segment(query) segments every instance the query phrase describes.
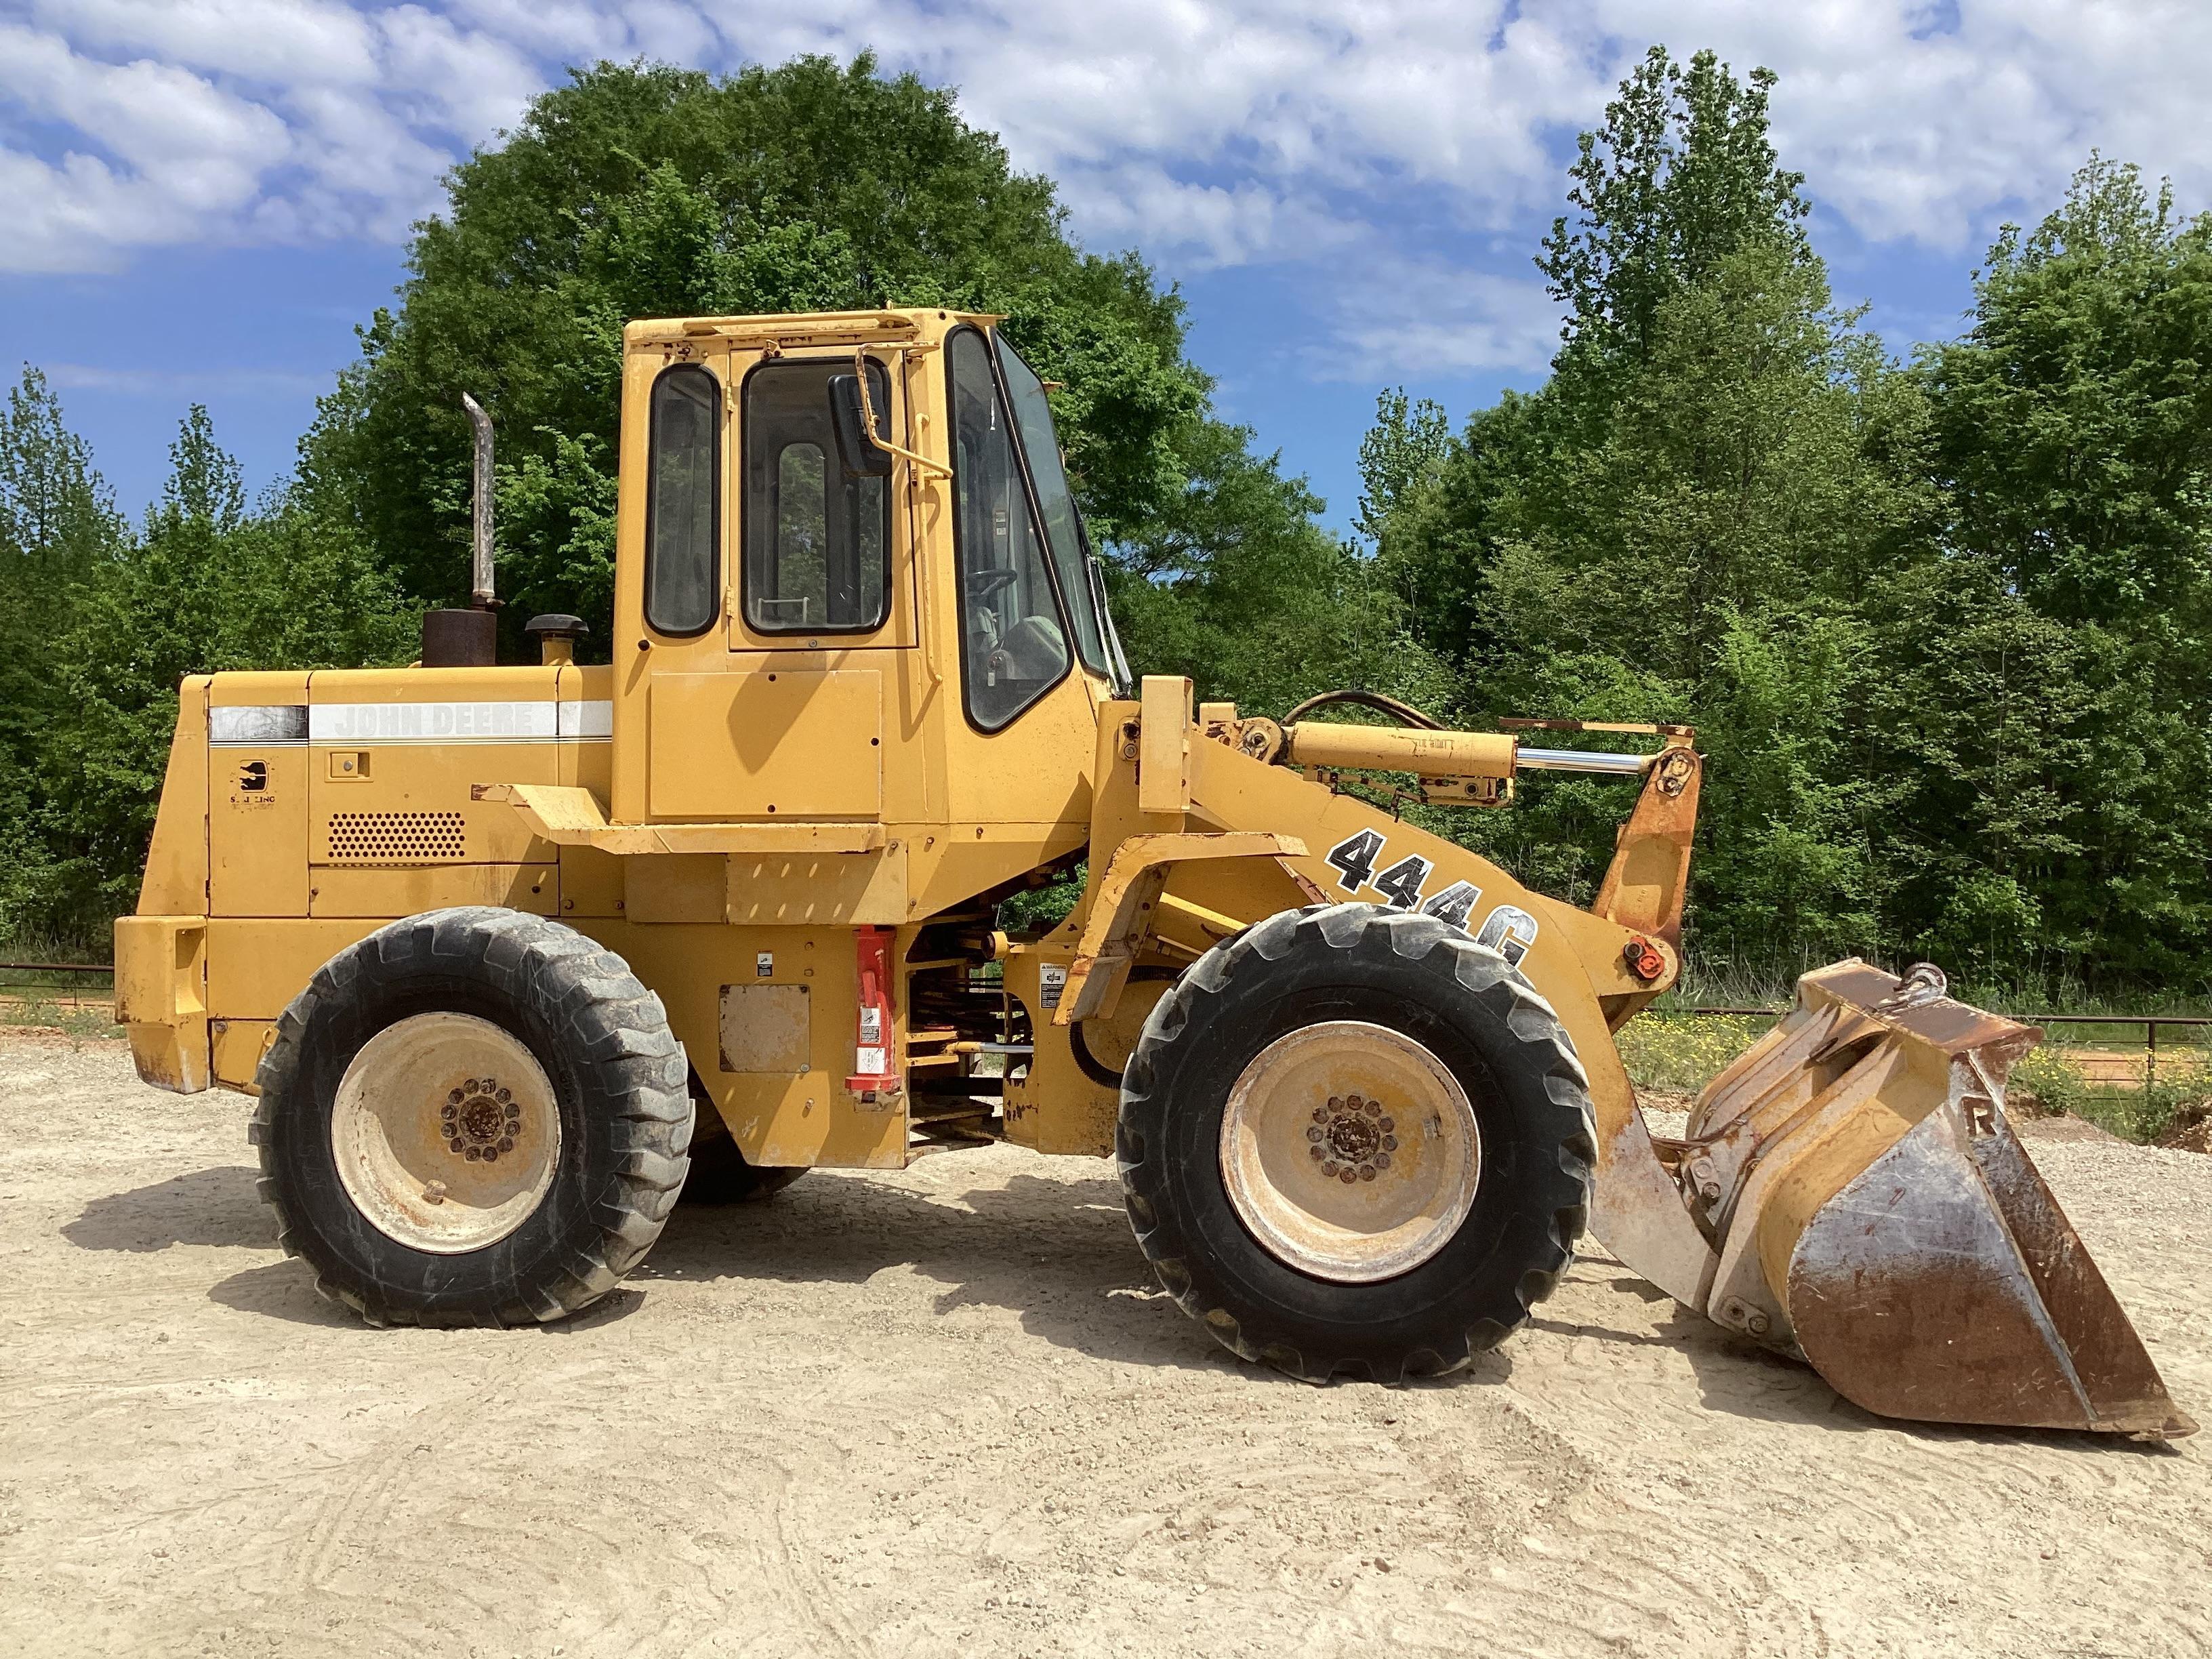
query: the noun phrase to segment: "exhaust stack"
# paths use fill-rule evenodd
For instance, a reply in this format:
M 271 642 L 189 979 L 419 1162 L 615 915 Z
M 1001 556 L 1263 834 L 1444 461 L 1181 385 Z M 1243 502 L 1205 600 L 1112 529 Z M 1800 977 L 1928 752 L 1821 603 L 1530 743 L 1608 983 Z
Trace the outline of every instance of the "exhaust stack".
M 497 626 L 493 556 L 494 516 L 494 428 L 489 416 L 473 397 L 465 392 L 461 398 L 473 429 L 473 490 L 471 533 L 471 608 L 428 610 L 423 614 L 421 665 L 427 668 L 488 667 L 496 664 Z
M 465 392 L 462 399 L 473 428 L 472 569 L 473 606 L 479 611 L 489 611 L 496 605 L 493 558 L 494 534 L 494 426 L 489 416 L 472 397 Z

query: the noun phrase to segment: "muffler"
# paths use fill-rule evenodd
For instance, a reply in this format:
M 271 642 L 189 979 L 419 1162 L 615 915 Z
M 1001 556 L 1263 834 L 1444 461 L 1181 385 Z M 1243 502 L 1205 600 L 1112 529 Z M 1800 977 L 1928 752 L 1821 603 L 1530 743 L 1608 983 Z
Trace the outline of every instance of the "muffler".
M 2170 1439 L 2197 1427 L 2172 1401 L 2140 1340 L 2011 1127 L 2004 1103 L 2007 1075 L 2043 1033 L 1950 1000 L 1941 972 L 1923 964 L 1900 979 L 1853 958 L 1803 976 L 1792 1012 L 1700 1094 L 1682 1138 L 1653 1142 L 1715 1254 L 1694 1305 L 1720 1324 L 1806 1361 L 1847 1400 L 1881 1415 L 1929 1421 L 2098 1431 Z

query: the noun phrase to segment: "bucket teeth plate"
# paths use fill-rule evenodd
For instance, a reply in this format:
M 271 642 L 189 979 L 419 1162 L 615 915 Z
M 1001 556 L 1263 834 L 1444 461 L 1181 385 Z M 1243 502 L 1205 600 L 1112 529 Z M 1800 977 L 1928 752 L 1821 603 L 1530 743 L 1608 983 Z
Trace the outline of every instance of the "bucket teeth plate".
M 2005 1076 L 2042 1033 L 1948 999 L 1934 969 L 1917 969 L 1904 981 L 1853 960 L 1804 976 L 1793 1012 L 1702 1095 L 1674 1161 L 1687 1204 L 1714 1242 L 1717 1266 L 1699 1304 L 1715 1320 L 1802 1357 L 1844 1397 L 1878 1414 L 1931 1421 L 2100 1431 L 2177 1438 L 2197 1426 L 2172 1402 L 2143 1345 L 2006 1119 Z

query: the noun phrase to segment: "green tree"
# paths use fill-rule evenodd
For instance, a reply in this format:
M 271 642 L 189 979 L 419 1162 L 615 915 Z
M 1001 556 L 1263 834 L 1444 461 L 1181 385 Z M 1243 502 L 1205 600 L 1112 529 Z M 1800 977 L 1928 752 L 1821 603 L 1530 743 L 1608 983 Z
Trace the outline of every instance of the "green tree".
M 0 938 L 15 934 L 29 918 L 30 902 L 46 877 L 46 849 L 36 834 L 35 817 L 43 793 L 47 736 L 66 706 L 50 667 L 55 641 L 70 629 L 81 587 L 116 550 L 124 536 L 123 522 L 82 440 L 67 426 L 59 401 L 39 369 L 27 366 L 0 412 L 0 589 L 9 599 L 0 608 Z
M 1278 714 L 1315 691 L 1351 684 L 1439 705 L 1450 695 L 1450 678 L 1407 629 L 1402 607 L 1373 566 L 1315 522 L 1324 504 L 1299 480 L 1284 481 L 1276 458 L 1255 456 L 1245 429 L 1208 422 L 1185 435 L 1194 483 L 1121 549 L 1110 597 L 1136 672 L 1188 674 L 1203 698 L 1236 701 L 1253 713 Z
M 1696 724 L 1711 760 L 1693 922 L 1717 953 L 1748 956 L 1802 939 L 1863 944 L 1878 931 L 1884 875 L 1871 854 L 1871 831 L 1895 785 L 1861 765 L 1869 747 L 1855 719 L 1872 648 L 1854 605 L 1862 587 L 1929 532 L 1941 495 L 1923 477 L 1929 416 L 1919 388 L 1830 296 L 1825 268 L 1805 240 L 1801 177 L 1780 167 L 1768 133 L 1769 72 L 1741 82 L 1709 52 L 1680 68 L 1654 47 L 1577 149 L 1569 202 L 1539 261 L 1569 315 L 1551 382 L 1478 413 L 1394 516 L 1383 563 L 1421 638 L 1466 676 L 1461 703 L 1504 711 Z M 1590 896 L 1625 805 L 1618 790 L 1585 781 L 1530 780 L 1516 813 L 1473 820 L 1463 832 L 1540 885 L 1573 898 Z
M 1888 726 L 1917 785 L 1903 816 L 1923 832 L 1897 849 L 1909 872 L 1905 909 L 1930 947 L 2027 975 L 2206 984 L 2212 896 L 2204 850 L 2212 834 L 2212 216 L 2177 216 L 2169 188 L 2150 193 L 2136 168 L 2092 156 L 2058 207 L 2029 233 L 2007 227 L 1990 252 L 1965 337 L 1925 353 L 1923 368 L 1934 414 L 1934 473 L 1955 505 L 1941 550 L 1879 599 L 1885 610 L 1887 678 L 1914 708 Z
M 1402 386 L 1378 394 L 1376 422 L 1361 442 L 1358 464 L 1363 485 L 1354 526 L 1358 533 L 1378 549 L 1382 543 L 1392 515 L 1408 504 L 1413 493 L 1433 478 L 1449 451 L 1449 422 L 1442 406 L 1431 399 L 1410 400 Z
M 514 132 L 454 169 L 449 212 L 419 227 L 399 309 L 380 312 L 362 334 L 362 357 L 325 404 L 304 448 L 302 485 L 317 511 L 355 529 L 420 597 L 454 598 L 465 583 L 470 448 L 459 394 L 472 392 L 501 423 L 501 587 L 517 619 L 534 610 L 571 610 L 604 625 L 609 610 L 621 325 L 634 316 L 738 313 L 906 303 L 994 311 L 1040 374 L 1066 384 L 1054 400 L 1073 479 L 1101 539 L 1117 542 L 1175 504 L 1188 485 L 1188 448 L 1204 445 L 1206 379 L 1182 357 L 1182 303 L 1133 256 L 1088 256 L 1068 241 L 1049 181 L 1013 171 L 996 138 L 963 122 L 952 95 L 907 76 L 883 78 L 866 53 L 846 65 L 814 57 L 720 79 L 661 65 L 599 65 L 537 100 Z
M 1537 260 L 1553 297 L 1569 308 L 1559 371 L 1606 380 L 1611 369 L 1647 360 L 1662 307 L 1670 298 L 1713 276 L 1723 260 L 1751 244 L 1770 244 L 1790 258 L 1810 258 L 1802 223 L 1810 210 L 1802 193 L 1802 174 L 1781 169 L 1770 136 L 1768 106 L 1775 75 L 1760 67 L 1741 82 L 1711 50 L 1698 52 L 1686 66 L 1674 64 L 1664 46 L 1655 45 L 1621 84 L 1601 128 L 1581 134 L 1568 198 L 1575 215 L 1557 219 Z
M 412 653 L 415 617 L 387 576 L 349 537 L 281 495 L 248 512 L 237 461 L 220 447 L 204 408 L 193 406 L 171 448 L 171 472 L 142 530 L 93 567 L 78 589 L 69 628 L 40 657 L 59 706 L 40 742 L 38 798 L 33 818 L 40 847 L 35 882 L 16 897 L 20 920 L 52 933 L 88 939 L 134 902 L 176 718 L 179 682 L 190 674 L 232 670 L 345 666 L 404 661 Z

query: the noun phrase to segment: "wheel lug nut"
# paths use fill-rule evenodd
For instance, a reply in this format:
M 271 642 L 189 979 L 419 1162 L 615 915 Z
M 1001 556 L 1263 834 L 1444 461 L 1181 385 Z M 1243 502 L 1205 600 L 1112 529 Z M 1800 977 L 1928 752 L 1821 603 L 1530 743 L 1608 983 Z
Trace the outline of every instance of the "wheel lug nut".
M 1358 1174 L 1352 1168 L 1346 1166 L 1340 1171 L 1338 1178 L 1345 1184 L 1352 1184 L 1358 1180 Z
M 1316 1161 L 1323 1158 L 1325 1155 L 1323 1149 L 1318 1145 L 1312 1145 L 1309 1149 L 1310 1157 Z
M 1390 1134 L 1394 1132 L 1395 1125 L 1394 1121 L 1389 1116 L 1384 1116 L 1380 1120 L 1379 1127 L 1385 1135 Z
M 504 1137 L 499 1141 L 497 1150 L 502 1153 L 511 1152 L 514 1145 L 512 1136 Z
M 461 1089 L 452 1090 L 448 1096 L 448 1105 L 457 1106 L 464 1097 L 465 1092 Z
M 1358 1170 L 1358 1178 L 1364 1182 L 1372 1182 L 1376 1177 L 1376 1170 L 1372 1166 L 1364 1165 Z
M 497 1161 L 498 1151 L 496 1147 L 485 1147 L 482 1153 L 482 1161 L 488 1164 Z
M 1387 1169 L 1391 1163 L 1388 1152 L 1380 1152 L 1375 1157 L 1374 1164 L 1376 1169 Z
M 1395 1136 L 1386 1133 L 1382 1138 L 1382 1146 L 1384 1152 L 1397 1150 L 1398 1143 Z
M 450 1103 L 441 1108 L 441 1116 L 443 1121 L 451 1121 L 456 1117 L 457 1107 Z

